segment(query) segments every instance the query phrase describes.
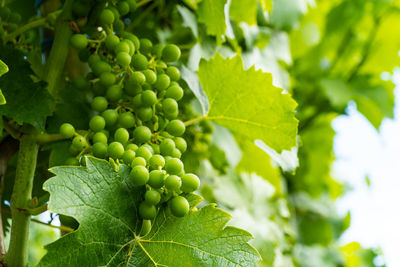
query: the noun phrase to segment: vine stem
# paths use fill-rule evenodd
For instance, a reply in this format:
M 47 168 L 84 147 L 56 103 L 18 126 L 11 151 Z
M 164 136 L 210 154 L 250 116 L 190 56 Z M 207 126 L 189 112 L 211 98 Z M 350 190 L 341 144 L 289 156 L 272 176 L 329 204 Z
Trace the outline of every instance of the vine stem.
M 31 29 L 38 27 L 44 26 L 47 22 L 47 18 L 42 18 L 33 21 L 19 28 L 15 31 L 5 36 L 4 41 L 6 43 L 11 40 L 12 40 L 19 35 L 28 30 Z
M 62 231 L 67 232 L 69 233 L 74 231 L 74 229 L 70 228 L 71 227 L 60 225 L 62 226 L 56 226 L 49 223 L 43 222 L 39 220 L 35 219 L 32 218 L 31 221 L 37 223 L 47 226 L 52 228 L 59 229 Z
M 30 214 L 25 212 L 31 199 L 33 184 L 33 182 L 39 146 L 35 139 L 29 135 L 23 135 L 20 140 L 20 150 L 19 150 L 16 174 L 13 191 L 11 197 L 11 211 L 12 219 L 11 234 L 9 250 L 5 258 L 6 265 L 12 267 L 24 267 L 28 265 L 28 245 Z
M 195 118 L 185 122 L 184 123 L 185 126 L 189 126 L 195 123 L 202 121 L 203 120 L 205 120 L 209 117 L 205 116 L 202 116 Z

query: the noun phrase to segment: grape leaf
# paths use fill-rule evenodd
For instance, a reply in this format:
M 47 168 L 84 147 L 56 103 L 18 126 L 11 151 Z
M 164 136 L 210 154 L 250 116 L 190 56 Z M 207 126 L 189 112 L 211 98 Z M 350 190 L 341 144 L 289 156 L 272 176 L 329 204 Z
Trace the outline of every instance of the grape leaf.
M 259 1 L 261 6 L 264 12 L 265 11 L 271 11 L 273 7 L 273 0 L 261 0 Z
M 253 141 L 259 139 L 276 151 L 289 150 L 297 144 L 296 139 L 298 121 L 294 116 L 294 110 L 297 104 L 289 94 L 282 94 L 283 90 L 272 85 L 272 75 L 269 73 L 265 73 L 252 67 L 248 70 L 244 70 L 242 61 L 240 55 L 230 59 L 225 59 L 217 53 L 216 56 L 208 61 L 201 60 L 198 74 L 200 82 L 209 99 L 209 109 L 206 119 L 212 120 L 216 123 L 229 129 L 232 131 Z
M 239 23 L 241 22 L 245 22 L 250 25 L 254 25 L 256 24 L 257 4 L 257 0 L 232 0 L 230 5 L 229 14 L 231 19 Z
M 190 28 L 193 34 L 197 39 L 198 36 L 198 27 L 196 19 L 196 17 L 190 10 L 183 6 L 179 5 L 178 4 L 177 9 L 183 20 L 183 26 Z
M 55 167 L 50 170 L 57 175 L 50 179 L 44 184 L 44 188 L 50 192 L 49 210 L 74 217 L 80 224 L 78 230 L 65 236 L 46 247 L 48 251 L 38 266 L 119 266 L 123 264 L 128 266 L 187 266 L 191 264 L 195 266 L 255 266 L 259 256 L 256 250 L 247 243 L 252 237 L 248 232 L 234 227 L 224 227 L 230 219 L 230 215 L 212 205 L 208 205 L 181 218 L 174 217 L 163 207 L 153 223 L 152 231 L 147 235 L 139 238 L 136 234 L 140 228 L 140 221 L 137 214 L 137 206 L 143 195 L 144 188 L 133 187 L 128 183 L 129 168 L 121 164 L 118 171 L 114 171 L 111 165 L 106 161 L 88 157 L 86 161 L 86 167 Z M 190 202 L 195 205 L 199 202 L 199 197 L 190 196 Z
M 1 76 L 7 72 L 9 71 L 8 67 L 4 62 L 0 60 L 0 76 Z M 6 104 L 6 101 L 4 96 L 0 88 L 0 105 Z
M 204 0 L 199 4 L 198 11 L 198 21 L 205 24 L 207 28 L 207 34 L 211 35 L 216 36 L 218 40 L 225 34 L 226 28 L 225 15 L 224 11 L 224 7 L 227 1 L 228 0 Z
M 22 52 L 16 49 L 11 48 L 7 46 L 2 46 L 0 49 L 0 57 L 8 64 L 10 71 L 0 78 L 0 86 L 7 101 L 7 105 L 0 105 L 0 116 L 3 115 L 12 118 L 18 123 L 28 123 L 39 129 L 43 129 L 45 124 L 45 120 L 47 116 L 51 115 L 52 98 L 46 89 L 46 82 L 34 82 L 31 77 L 33 73 L 28 62 L 25 60 Z

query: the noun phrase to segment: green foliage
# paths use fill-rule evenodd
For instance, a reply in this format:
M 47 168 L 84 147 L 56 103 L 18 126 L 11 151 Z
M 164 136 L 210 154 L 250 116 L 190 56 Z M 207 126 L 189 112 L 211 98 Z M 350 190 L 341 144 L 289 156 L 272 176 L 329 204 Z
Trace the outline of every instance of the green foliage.
M 0 76 L 4 75 L 9 70 L 7 65 L 2 61 L 0 59 Z M 5 97 L 4 96 L 1 90 L 0 91 L 0 105 L 2 105 L 6 103 Z
M 251 239 L 251 235 L 245 231 L 230 227 L 225 227 L 231 216 L 211 205 L 205 206 L 197 211 L 193 210 L 189 215 L 181 219 L 173 217 L 166 208 L 162 209 L 153 223 L 152 230 L 146 235 L 142 237 L 137 234 L 141 224 L 137 214 L 142 188 L 132 187 L 129 183 L 129 169 L 121 164 L 117 172 L 108 162 L 88 157 L 86 161 L 86 167 L 56 167 L 51 170 L 57 175 L 44 183 L 44 188 L 50 192 L 49 210 L 76 218 L 80 225 L 77 231 L 62 238 L 47 247 L 48 252 L 41 262 L 39 266 L 74 266 L 83 264 L 87 266 L 130 264 L 137 266 L 146 266 L 147 264 L 177 266 L 185 266 L 189 263 L 195 266 L 223 265 L 230 266 L 255 266 L 258 259 L 258 253 L 246 243 Z M 74 249 L 65 250 L 63 249 L 74 245 Z M 197 205 L 196 200 L 192 208 Z M 177 258 L 175 253 L 180 253 Z

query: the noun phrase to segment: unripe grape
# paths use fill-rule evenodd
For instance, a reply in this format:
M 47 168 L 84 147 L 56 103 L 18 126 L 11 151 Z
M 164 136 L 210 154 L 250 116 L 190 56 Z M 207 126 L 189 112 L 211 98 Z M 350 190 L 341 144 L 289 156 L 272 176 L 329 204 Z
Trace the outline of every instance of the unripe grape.
M 107 144 L 108 140 L 108 139 L 105 133 L 101 132 L 96 132 L 93 136 L 93 143 L 103 143 Z
M 71 36 L 70 42 L 71 46 L 77 50 L 81 50 L 85 48 L 88 44 L 88 41 L 86 37 L 82 34 L 75 34 Z
M 165 180 L 165 186 L 168 190 L 172 191 L 176 191 L 177 192 L 180 188 L 182 183 L 180 177 L 176 175 L 169 175 Z
M 132 128 L 135 124 L 135 119 L 134 115 L 130 112 L 125 112 L 120 114 L 119 114 L 118 118 L 118 122 L 120 126 L 127 129 Z
M 119 34 L 124 31 L 125 27 L 125 25 L 123 21 L 119 19 L 114 21 L 113 25 L 114 33 L 115 31 L 118 35 Z
M 171 156 L 175 158 L 179 158 L 180 159 L 182 155 L 182 154 L 179 149 L 175 148 L 173 151 L 172 155 Z
M 149 39 L 143 38 L 144 39 L 140 39 L 140 52 L 144 54 L 147 54 L 151 52 L 152 48 L 152 43 Z
M 128 150 L 136 151 L 138 148 L 139 147 L 135 144 L 131 143 L 132 144 L 128 144 L 126 148 Z
M 131 180 L 134 185 L 137 186 L 142 186 L 146 184 L 149 178 L 149 173 L 146 167 L 139 165 L 133 167 L 130 173 Z
M 92 146 L 93 154 L 94 156 L 100 158 L 105 158 L 107 154 L 108 147 L 107 144 L 103 143 L 96 143 Z
M 175 99 L 177 101 L 178 101 L 183 98 L 184 93 L 183 89 L 179 86 L 170 86 L 167 90 L 165 96 L 165 97 Z
M 154 85 L 155 88 L 160 91 L 167 89 L 170 84 L 170 79 L 168 75 L 164 74 L 161 74 L 157 76 L 157 79 Z
M 115 47 L 115 53 L 118 54 L 122 52 L 128 53 L 129 55 L 130 48 L 128 43 L 126 42 L 122 42 L 118 43 Z
M 128 53 L 124 52 L 119 52 L 116 57 L 116 60 L 118 64 L 124 67 L 130 66 L 129 65 L 131 62 L 131 57 Z
M 75 149 L 80 151 L 87 147 L 88 145 L 86 138 L 82 136 L 78 135 L 79 136 L 75 136 L 72 141 L 72 147 L 76 148 Z
M 184 192 L 189 193 L 194 191 L 198 189 L 200 185 L 200 179 L 194 174 L 188 173 L 181 176 L 182 183 L 181 190 Z
M 168 133 L 174 136 L 180 136 L 184 134 L 186 128 L 184 124 L 181 120 L 172 120 L 167 124 L 166 129 Z
M 147 90 L 142 93 L 142 104 L 147 107 L 154 105 L 157 101 L 157 96 L 155 92 L 150 90 Z
M 168 173 L 174 175 L 178 175 L 182 173 L 183 173 L 184 169 L 183 168 L 183 164 L 181 160 L 177 158 L 171 158 L 167 160 L 166 159 L 165 169 Z
M 152 153 L 147 147 L 143 146 L 139 147 L 135 152 L 137 157 L 141 157 L 145 159 L 147 163 L 148 161 L 149 163 L 150 158 L 152 157 Z
M 126 1 L 119 1 L 117 4 L 117 8 L 121 16 L 124 16 L 128 14 L 130 10 L 130 6 L 128 2 Z
M 119 159 L 123 157 L 124 152 L 124 148 L 122 144 L 118 142 L 113 142 L 109 144 L 108 149 L 108 154 L 111 158 L 115 159 Z
M 180 59 L 181 52 L 179 48 L 179 47 L 173 44 L 169 44 L 165 46 L 162 51 L 162 59 L 167 62 L 174 62 Z
M 135 69 L 136 70 L 144 70 L 146 69 L 148 65 L 148 61 L 146 57 L 144 55 L 140 54 L 135 54 L 132 58 L 131 64 Z
M 156 188 L 161 188 L 164 184 L 164 179 L 165 175 L 163 171 L 159 170 L 154 170 L 150 172 L 149 177 L 148 183 L 151 187 Z
M 177 68 L 173 66 L 169 66 L 166 71 L 166 73 L 170 78 L 173 81 L 178 81 L 180 78 L 180 72 L 178 68 L 177 70 Z
M 152 85 L 153 84 L 157 81 L 157 76 L 155 72 L 149 69 L 145 69 L 147 70 L 143 70 L 142 72 L 145 76 L 146 80 L 147 83 Z
M 154 155 L 149 159 L 149 163 L 150 169 L 159 169 L 164 167 L 165 165 L 165 160 L 163 156 L 159 155 Z
M 163 49 L 164 47 L 165 46 L 161 44 L 158 44 L 154 45 L 152 49 L 152 53 L 158 58 L 161 58 Z
M 177 137 L 175 138 L 174 139 L 175 145 L 177 149 L 179 149 L 183 154 L 186 150 L 187 148 L 187 143 L 185 139 L 181 137 Z
M 160 144 L 160 151 L 163 156 L 171 156 L 173 153 L 174 148 L 175 150 L 175 144 L 173 140 L 168 138 L 165 138 Z
M 71 138 L 73 137 L 75 133 L 75 129 L 74 128 L 71 124 L 67 123 L 63 123 L 60 127 L 60 134 L 65 138 Z
M 157 214 L 157 211 L 155 206 L 147 204 L 146 202 L 142 202 L 139 206 L 139 213 L 142 218 L 145 219 L 151 220 L 155 218 Z
M 112 85 L 116 82 L 116 78 L 115 75 L 109 72 L 102 72 L 100 76 L 100 83 L 106 87 L 108 87 Z
M 130 12 L 134 12 L 136 9 L 136 0 L 127 0 L 128 3 L 130 7 Z
M 92 101 L 91 106 L 93 110 L 98 112 L 102 112 L 107 109 L 108 105 L 108 102 L 106 98 L 101 96 L 96 96 Z
M 182 217 L 188 214 L 190 206 L 188 202 L 185 198 L 181 196 L 177 196 L 177 197 L 172 198 L 168 203 L 171 211 L 174 216 L 178 217 Z
M 120 142 L 122 144 L 124 144 L 128 142 L 129 138 L 129 132 L 124 128 L 119 128 L 115 131 L 114 136 L 114 140 Z
M 108 88 L 106 92 L 106 98 L 113 102 L 116 102 L 122 98 L 123 94 L 123 90 L 121 86 L 116 84 L 109 87 Z
M 127 95 L 131 96 L 135 96 L 142 92 L 142 86 L 139 84 L 137 84 L 132 81 L 128 80 L 125 84 L 125 88 L 124 89 Z
M 125 150 L 124 154 L 123 155 L 123 160 L 126 165 L 127 163 L 127 165 L 132 163 L 132 162 L 135 158 L 136 153 L 132 150 L 127 150 L 129 149 Z
M 144 122 L 150 121 L 152 119 L 153 115 L 153 109 L 150 107 L 140 107 L 138 111 L 138 117 Z
M 113 51 L 120 42 L 120 40 L 118 36 L 114 35 L 108 35 L 105 40 L 105 44 L 108 49 L 112 51 Z
M 99 76 L 104 72 L 111 72 L 111 66 L 106 62 L 99 60 L 95 62 L 94 62 L 92 66 L 92 69 L 95 75 Z
M 136 71 L 134 72 L 133 72 L 129 80 L 131 82 L 135 84 L 143 85 L 144 84 L 146 80 L 146 77 L 142 72 Z
M 127 39 L 124 39 L 120 42 L 125 43 L 127 43 L 129 47 L 129 52 L 128 52 L 130 56 L 134 56 L 133 55 L 136 49 L 134 44 L 131 40 Z
M 91 54 L 93 55 L 89 56 L 88 62 L 90 67 L 93 68 L 94 64 L 99 61 L 101 61 L 101 59 L 99 55 L 97 54 Z
M 147 190 L 145 194 L 145 202 L 146 202 L 151 205 L 156 205 L 160 202 L 161 198 L 160 193 L 155 190 Z
M 104 119 L 106 123 L 106 126 L 109 127 L 114 126 L 117 121 L 119 117 L 118 112 L 116 110 L 112 109 L 108 109 L 103 112 L 102 113 L 101 115 Z
M 109 25 L 113 23 L 115 19 L 114 13 L 109 9 L 103 9 L 99 17 L 99 21 L 101 25 Z
M 142 225 L 140 233 L 140 236 L 146 236 L 149 232 L 150 234 L 151 228 L 151 220 L 146 220 L 146 219 L 142 221 Z M 131 0 L 133 1 L 135 0 Z
M 133 132 L 133 137 L 136 143 L 141 144 L 141 143 L 145 143 L 149 141 L 150 141 L 151 137 L 151 132 L 149 128 L 145 126 L 139 126 L 135 128 Z
M 89 123 L 89 126 L 92 131 L 97 132 L 98 132 L 104 129 L 106 124 L 105 119 L 101 116 L 97 115 L 93 117 L 92 117 Z
M 167 98 L 162 101 L 162 108 L 164 113 L 167 114 L 173 114 L 177 112 L 178 110 L 178 104 L 175 99 L 169 98 Z
M 131 166 L 133 167 L 137 166 L 141 166 L 146 167 L 147 164 L 146 160 L 142 157 L 135 157 L 131 162 Z
M 77 166 L 79 166 L 80 165 L 79 160 L 74 157 L 69 157 L 71 158 L 68 158 L 65 162 L 66 165 Z

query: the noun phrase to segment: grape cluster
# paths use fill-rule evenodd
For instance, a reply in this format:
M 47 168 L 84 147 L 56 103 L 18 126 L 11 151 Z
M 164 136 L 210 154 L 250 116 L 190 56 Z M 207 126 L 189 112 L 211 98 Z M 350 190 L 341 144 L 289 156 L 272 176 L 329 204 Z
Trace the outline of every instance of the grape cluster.
M 133 6 L 131 1 L 119 1 L 115 6 L 110 3 L 100 13 L 97 19 L 102 28 L 94 35 L 79 33 L 73 34 L 69 42 L 73 48 L 78 51 L 81 60 L 87 62 L 91 70 L 86 76 L 73 81 L 78 88 L 90 88 L 93 96 L 90 104 L 93 112 L 88 131 L 78 131 L 69 123 L 61 124 L 60 131 L 62 136 L 71 140 L 70 151 L 73 156 L 67 160 L 66 164 L 73 165 L 85 164 L 81 161 L 83 154 L 91 154 L 98 158 L 111 159 L 119 163 L 123 163 L 131 167 L 129 183 L 138 187 L 145 186 L 146 191 L 139 207 L 139 215 L 144 220 L 143 227 L 148 226 L 151 219 L 155 218 L 158 208 L 166 202 L 173 215 L 181 217 L 189 212 L 189 204 L 185 196 L 199 188 L 200 180 L 195 174 L 185 173 L 183 164 L 180 158 L 187 149 L 186 140 L 182 137 L 186 129 L 185 125 L 179 118 L 179 102 L 185 94 L 180 84 L 180 69 L 170 64 L 179 60 L 182 51 L 174 44 L 154 44 L 148 39 L 140 39 L 134 34 L 123 31 L 118 34 L 103 29 L 112 29 L 121 15 L 129 13 Z
M 18 29 L 18 25 L 21 21 L 22 18 L 20 14 L 16 12 L 12 12 L 8 7 L 0 7 L 0 17 L 1 21 L 0 26 L 0 36 L 2 36 L 5 32 L 7 33 L 11 33 Z

